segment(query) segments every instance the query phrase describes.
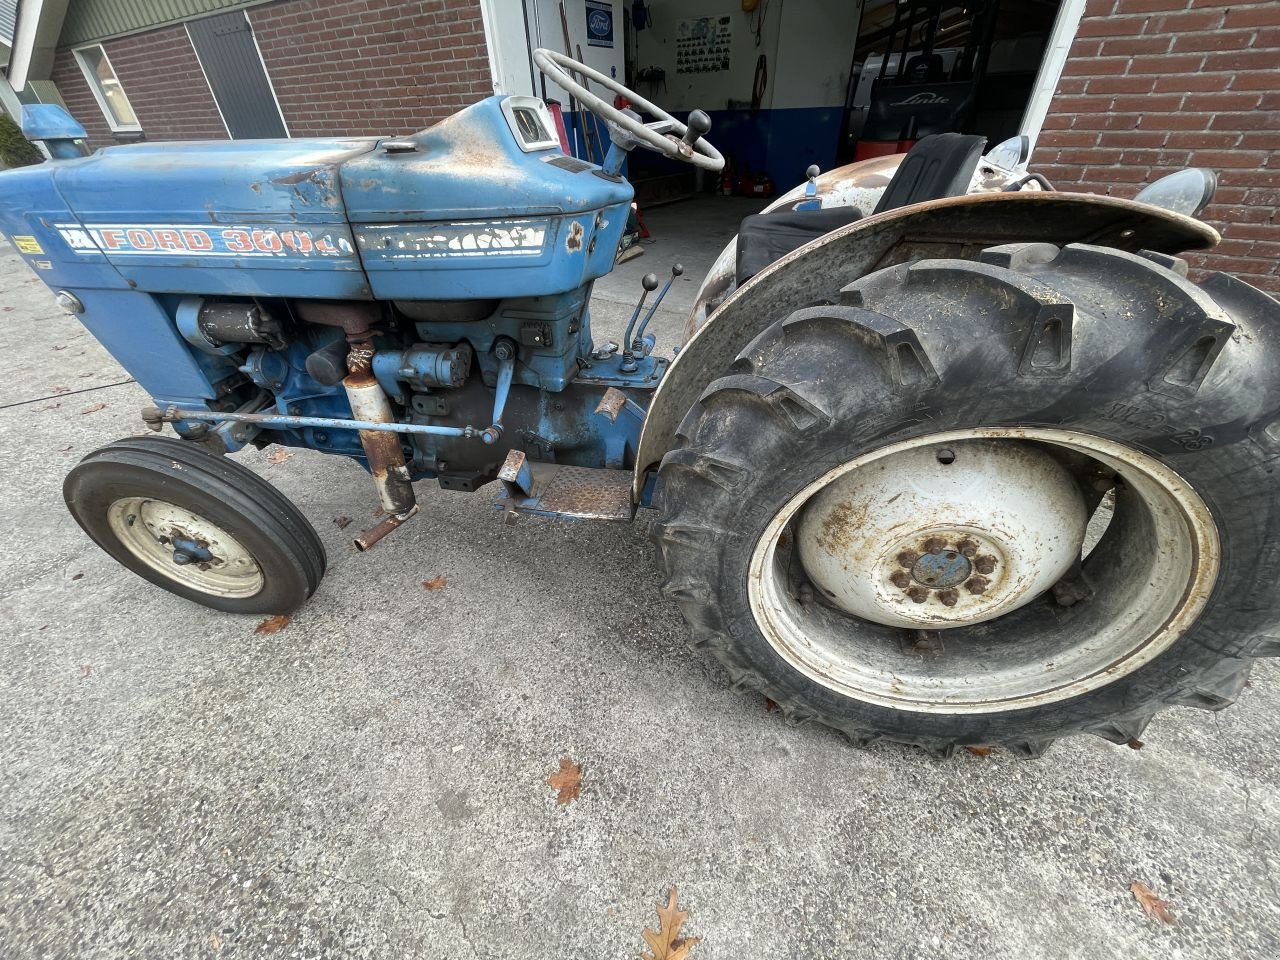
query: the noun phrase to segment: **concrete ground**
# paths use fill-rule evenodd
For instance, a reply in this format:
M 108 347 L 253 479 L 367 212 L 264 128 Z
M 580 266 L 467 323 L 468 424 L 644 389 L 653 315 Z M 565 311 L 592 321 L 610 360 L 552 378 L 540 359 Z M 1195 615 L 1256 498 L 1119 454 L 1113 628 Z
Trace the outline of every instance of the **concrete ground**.
M 6 540 L 0 571 L 0 958 L 636 958 L 670 885 L 691 914 L 692 960 L 759 958 L 1009 958 L 1272 958 L 1280 956 L 1280 668 L 1261 662 L 1239 704 L 1220 715 L 1178 709 L 1155 720 L 1140 752 L 1082 738 L 1058 743 L 1041 761 L 964 754 L 946 763 L 890 745 L 860 751 L 821 727 L 789 727 L 757 697 L 730 692 L 720 669 L 686 648 L 683 621 L 661 595 L 644 524 L 501 523 L 488 491 L 468 496 L 421 485 L 422 515 L 368 554 L 355 554 L 333 518 L 372 519 L 373 491 L 358 467 L 302 451 L 276 465 L 258 452 L 243 458 L 304 509 L 329 549 L 329 573 L 314 599 L 277 635 L 255 635 L 256 619 L 216 614 L 155 589 L 108 560 L 68 518 L 59 492 L 64 473 L 92 448 L 140 429 L 137 411 L 148 399 L 47 292 L 5 244 L 0 256 L 0 344 L 9 374 L 0 385 L 0 525 Z M 599 331 L 625 316 L 640 274 L 681 258 L 691 279 L 676 286 L 671 307 L 688 305 L 698 276 L 751 205 L 711 198 L 650 212 L 656 241 L 597 291 Z M 583 766 L 581 798 L 562 807 L 546 782 L 565 756 Z M 1145 916 L 1128 888 L 1140 881 L 1169 902 L 1175 926 Z M 668 309 L 660 327 L 668 346 L 682 312 Z M 420 583 L 440 575 L 448 584 L 429 592 Z

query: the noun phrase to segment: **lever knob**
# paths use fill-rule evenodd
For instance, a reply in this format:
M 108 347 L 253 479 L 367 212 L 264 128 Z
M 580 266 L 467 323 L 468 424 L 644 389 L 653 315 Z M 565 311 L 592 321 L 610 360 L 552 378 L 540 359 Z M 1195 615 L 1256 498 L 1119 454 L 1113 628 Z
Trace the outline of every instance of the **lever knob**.
M 647 292 L 651 292 L 657 288 L 659 284 L 657 276 L 653 273 L 646 273 L 642 279 L 642 287 Z
M 808 167 L 805 173 L 807 180 L 812 181 L 817 179 L 821 172 L 819 166 L 815 164 Z
M 712 124 L 711 119 L 705 111 L 696 108 L 689 114 L 687 129 L 683 138 L 683 143 L 692 148 L 698 139 L 709 132 Z
M 672 267 L 671 273 L 673 277 L 679 277 L 683 274 L 684 270 L 683 265 L 679 263 L 675 263 Z

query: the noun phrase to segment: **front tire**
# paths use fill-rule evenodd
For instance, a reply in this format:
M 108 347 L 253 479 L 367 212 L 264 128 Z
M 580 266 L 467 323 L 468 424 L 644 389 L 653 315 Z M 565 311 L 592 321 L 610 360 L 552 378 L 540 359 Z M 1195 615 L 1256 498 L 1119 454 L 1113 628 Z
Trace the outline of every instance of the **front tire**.
M 66 476 L 63 496 L 72 515 L 89 536 L 113 558 L 148 581 L 179 596 L 216 610 L 247 614 L 286 614 L 301 606 L 317 587 L 326 567 L 326 554 L 315 530 L 291 502 L 265 480 L 238 463 L 197 448 L 188 442 L 158 437 L 126 438 L 90 453 Z
M 1273 460 L 1280 454 L 1280 304 L 1223 274 L 1195 286 L 1180 261 L 1082 245 L 1023 244 L 987 249 L 979 261 L 930 261 L 888 268 L 853 283 L 833 302 L 801 310 L 764 330 L 690 411 L 660 469 L 662 518 L 653 530 L 668 577 L 664 589 L 689 620 L 695 643 L 722 660 L 738 688 L 757 690 L 782 706 L 790 720 L 824 722 L 862 743 L 884 738 L 947 755 L 960 746 L 1001 744 L 1021 755 L 1037 756 L 1058 736 L 1089 732 L 1118 743 L 1135 742 L 1155 712 L 1168 704 L 1219 709 L 1236 700 L 1254 657 L 1280 654 L 1280 595 L 1273 581 L 1280 540 Z

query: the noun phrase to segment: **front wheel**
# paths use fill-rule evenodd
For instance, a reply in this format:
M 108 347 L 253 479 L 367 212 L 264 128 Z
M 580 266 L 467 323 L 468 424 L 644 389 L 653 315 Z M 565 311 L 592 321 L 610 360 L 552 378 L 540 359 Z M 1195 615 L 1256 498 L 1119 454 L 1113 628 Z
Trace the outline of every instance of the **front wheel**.
M 63 494 L 72 515 L 89 536 L 113 558 L 148 581 L 182 597 L 217 610 L 249 614 L 285 614 L 300 606 L 315 590 L 325 570 L 325 551 L 313 527 L 288 499 L 252 471 L 224 457 L 215 456 L 187 442 L 160 437 L 126 438 L 88 454 L 66 477 Z
M 1038 755 L 1055 737 L 1088 731 L 1117 743 L 1135 742 L 1156 710 L 1173 703 L 1218 710 L 1242 690 L 1253 657 L 1279 654 L 1280 595 L 1273 582 L 1280 541 L 1273 462 L 1280 452 L 1280 304 L 1221 274 L 1199 287 L 1187 281 L 1182 262 L 1094 247 L 1034 244 L 991 248 L 977 261 L 929 261 L 882 270 L 848 286 L 838 298 L 777 321 L 751 343 L 689 413 L 660 469 L 662 518 L 654 532 L 668 575 L 665 589 L 690 621 L 696 643 L 716 654 L 741 688 L 758 690 L 782 706 L 791 720 L 825 722 L 862 743 L 887 738 L 946 755 L 960 746 L 1001 744 L 1022 755 Z

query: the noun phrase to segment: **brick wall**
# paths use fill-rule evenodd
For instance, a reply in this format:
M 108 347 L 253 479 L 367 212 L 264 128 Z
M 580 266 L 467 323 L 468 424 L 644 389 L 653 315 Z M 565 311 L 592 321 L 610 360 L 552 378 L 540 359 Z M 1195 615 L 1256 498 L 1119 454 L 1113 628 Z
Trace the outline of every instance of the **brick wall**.
M 103 42 L 108 57 L 148 139 L 153 141 L 192 139 L 227 139 L 227 133 L 184 27 L 178 25 L 145 33 Z M 94 147 L 109 145 L 116 141 L 70 49 L 58 50 L 52 76 L 71 113 L 85 128 Z
M 1211 254 L 1188 257 L 1196 266 L 1233 273 L 1273 294 L 1280 294 L 1280 40 L 1280 4 L 1274 0 L 1089 0 L 1033 159 L 1034 167 L 1058 185 L 1073 185 L 1091 192 L 1130 197 L 1152 180 L 1185 166 L 1205 166 L 1220 175 L 1216 200 L 1202 216 L 1223 234 L 1223 241 Z
M 291 136 L 401 134 L 419 130 L 493 93 L 479 0 L 290 0 L 249 9 L 249 16 Z
M 282 0 L 247 10 L 263 57 L 291 136 L 398 134 L 420 130 L 493 92 L 478 0 Z M 104 42 L 104 47 L 149 140 L 225 139 L 227 134 L 184 27 L 179 25 Z M 72 114 L 85 126 L 92 146 L 100 147 L 116 141 L 69 48 L 58 52 L 52 77 Z

